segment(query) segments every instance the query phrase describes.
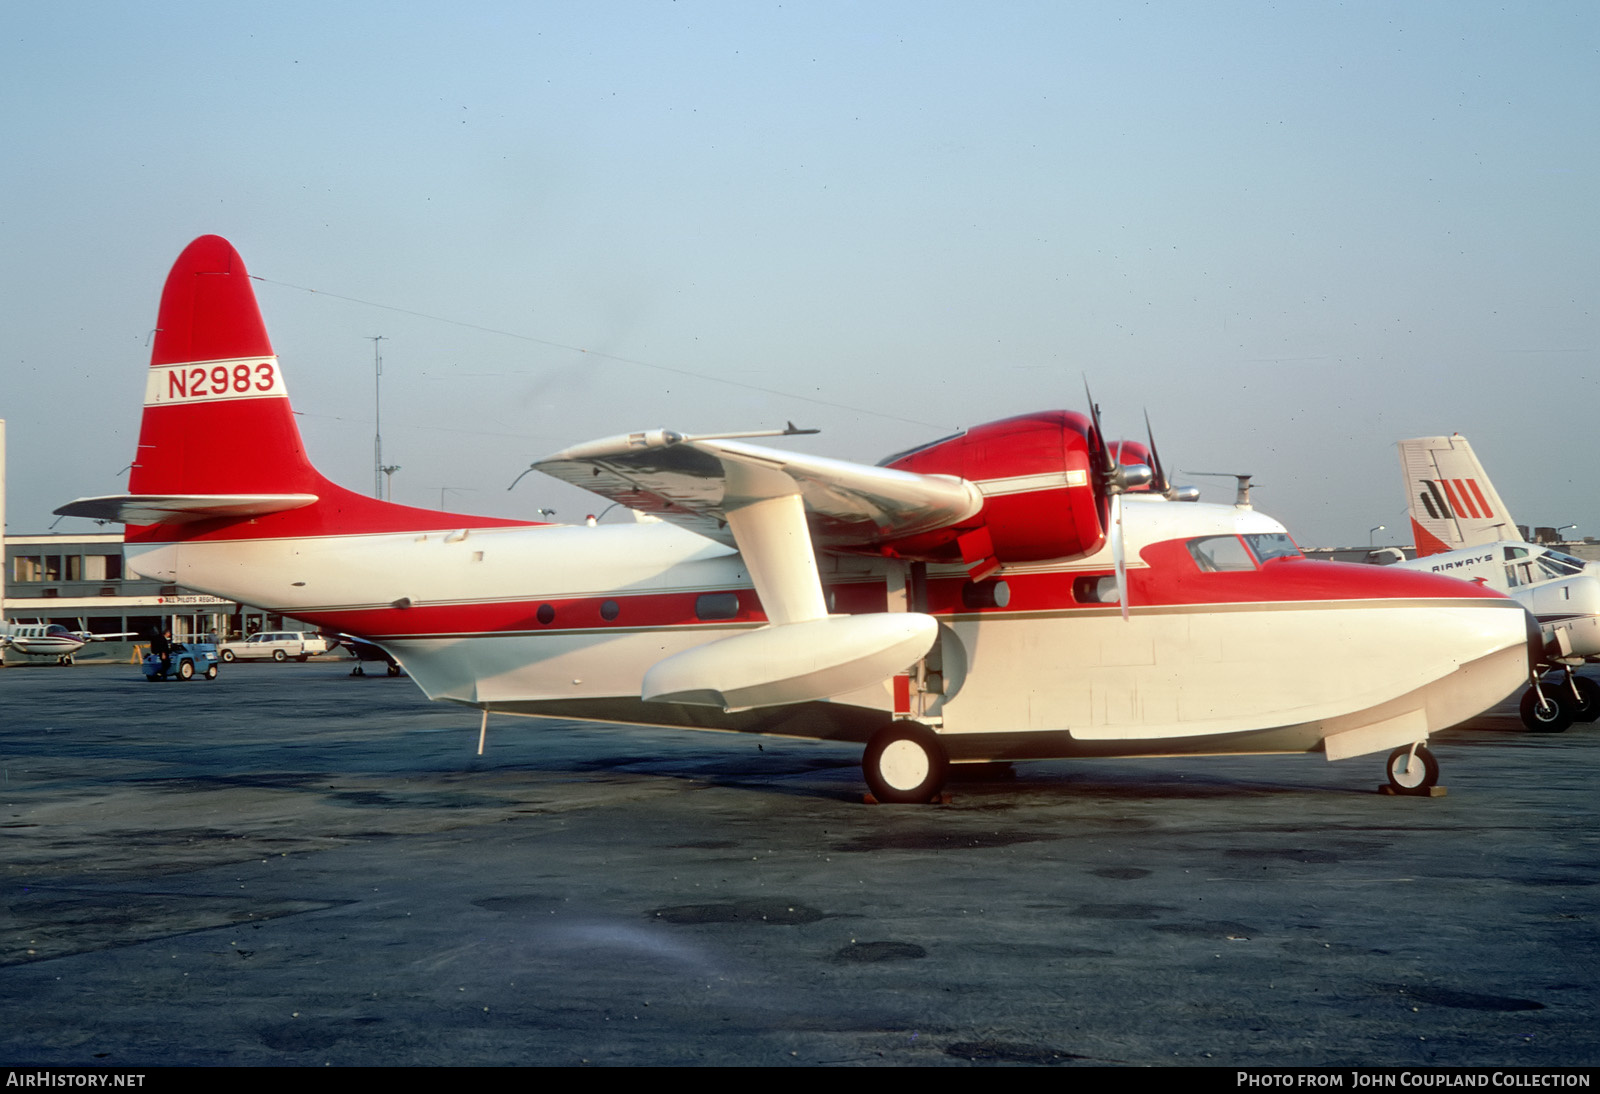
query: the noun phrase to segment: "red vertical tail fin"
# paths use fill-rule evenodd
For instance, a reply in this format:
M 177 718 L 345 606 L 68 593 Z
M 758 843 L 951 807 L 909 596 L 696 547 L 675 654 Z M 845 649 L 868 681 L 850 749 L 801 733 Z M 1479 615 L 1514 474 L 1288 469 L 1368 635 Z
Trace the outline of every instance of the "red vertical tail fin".
M 176 260 L 164 287 L 146 386 L 142 424 L 127 495 L 77 500 L 56 513 L 129 523 L 128 540 L 251 539 L 508 526 L 530 523 L 496 518 L 470 517 L 391 504 L 346 490 L 323 477 L 308 459 L 245 266 L 230 242 L 210 234 L 194 240 Z
M 307 459 L 276 357 L 273 352 L 246 269 L 232 245 L 213 234 L 196 239 L 180 255 L 169 274 L 162 295 L 149 373 L 139 444 L 129 482 L 129 493 L 143 495 L 178 494 L 319 493 L 328 485 Z

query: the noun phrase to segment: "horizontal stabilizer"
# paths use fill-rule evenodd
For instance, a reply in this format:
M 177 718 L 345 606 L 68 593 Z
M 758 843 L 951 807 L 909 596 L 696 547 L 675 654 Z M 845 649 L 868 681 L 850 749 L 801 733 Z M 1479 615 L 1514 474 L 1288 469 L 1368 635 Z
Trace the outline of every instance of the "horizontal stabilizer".
M 199 494 L 195 495 L 115 495 L 78 499 L 54 510 L 55 514 L 136 525 L 181 524 L 204 520 L 225 519 L 240 520 L 309 506 L 319 500 L 316 494 L 247 494 L 229 495 Z

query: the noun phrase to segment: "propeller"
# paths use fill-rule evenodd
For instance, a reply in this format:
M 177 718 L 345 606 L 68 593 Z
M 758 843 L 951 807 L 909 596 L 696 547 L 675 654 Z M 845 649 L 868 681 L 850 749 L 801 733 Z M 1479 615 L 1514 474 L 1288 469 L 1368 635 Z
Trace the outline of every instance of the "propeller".
M 1199 491 L 1197 487 L 1172 485 L 1166 475 L 1158 453 L 1147 409 L 1144 414 L 1147 431 L 1148 446 L 1154 477 L 1151 490 L 1160 494 L 1170 501 L 1199 501 Z
M 1109 540 L 1113 557 L 1119 604 L 1124 621 L 1129 620 L 1129 597 L 1127 588 L 1122 496 L 1127 490 L 1150 483 L 1152 479 L 1151 468 L 1143 464 L 1121 464 L 1105 440 L 1098 409 L 1085 378 L 1085 390 L 1095 434 L 1095 460 L 1110 500 L 1109 525 Z

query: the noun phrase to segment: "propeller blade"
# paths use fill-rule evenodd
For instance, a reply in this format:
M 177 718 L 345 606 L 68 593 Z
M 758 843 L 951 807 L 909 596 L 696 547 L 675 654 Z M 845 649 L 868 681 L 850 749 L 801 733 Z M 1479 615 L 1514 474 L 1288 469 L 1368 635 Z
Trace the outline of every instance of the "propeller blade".
M 1151 463 L 1154 476 L 1151 491 L 1157 494 L 1166 495 L 1170 486 L 1160 459 L 1153 436 L 1153 431 L 1147 409 L 1144 414 L 1147 431 L 1147 437 Z
M 1084 386 L 1095 434 L 1096 455 L 1101 474 L 1107 476 L 1114 472 L 1118 465 L 1105 438 L 1101 423 L 1098 405 L 1094 401 L 1085 376 Z

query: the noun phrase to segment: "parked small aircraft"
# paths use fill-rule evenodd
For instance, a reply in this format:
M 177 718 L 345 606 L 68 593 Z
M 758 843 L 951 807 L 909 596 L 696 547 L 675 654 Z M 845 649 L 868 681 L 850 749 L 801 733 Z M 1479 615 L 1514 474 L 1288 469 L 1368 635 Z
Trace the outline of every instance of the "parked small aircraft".
M 76 653 L 89 642 L 133 637 L 132 633 L 110 634 L 97 634 L 85 630 L 73 631 L 60 624 L 39 623 L 30 624 L 0 624 L 0 649 L 12 648 L 23 654 L 34 656 L 54 656 L 60 665 L 73 665 Z
M 1544 647 L 1540 665 L 1521 701 L 1521 717 L 1531 730 L 1560 731 L 1575 721 L 1593 722 L 1600 717 L 1600 684 L 1572 672 L 1577 665 L 1600 660 L 1600 564 L 1520 539 L 1520 532 L 1467 440 L 1457 435 L 1408 439 L 1398 444 L 1418 558 L 1395 565 L 1475 581 L 1505 593 L 1522 603 L 1539 621 Z
M 1494 704 L 1527 677 L 1527 613 L 1496 592 L 1429 574 L 1307 561 L 1279 523 L 1254 510 L 1171 500 L 1160 468 L 1117 461 L 1092 417 L 1052 410 L 979 426 L 868 466 L 753 444 L 749 433 L 698 436 L 656 428 L 577 445 L 536 462 L 536 468 L 662 520 L 624 525 L 565 526 L 456 515 L 377 501 L 328 482 L 307 459 L 243 263 L 225 239 L 207 235 L 181 254 L 163 292 L 129 494 L 77 500 L 57 512 L 127 522 L 126 556 L 131 570 L 370 640 L 392 654 L 430 697 L 497 712 L 775 734 L 863 743 L 865 779 L 879 801 L 922 802 L 938 797 L 950 763 L 1066 757 L 1321 751 L 1330 761 L 1390 749 L 1388 780 L 1398 792 L 1427 792 L 1439 775 L 1427 737 Z M 216 436 L 249 436 L 265 459 L 217 462 L 211 452 Z

